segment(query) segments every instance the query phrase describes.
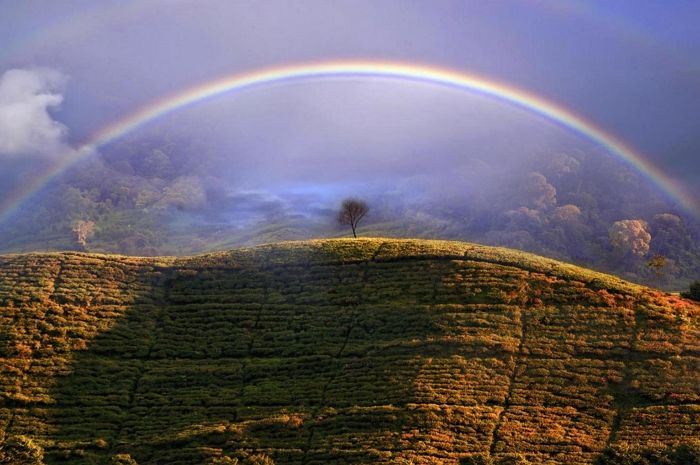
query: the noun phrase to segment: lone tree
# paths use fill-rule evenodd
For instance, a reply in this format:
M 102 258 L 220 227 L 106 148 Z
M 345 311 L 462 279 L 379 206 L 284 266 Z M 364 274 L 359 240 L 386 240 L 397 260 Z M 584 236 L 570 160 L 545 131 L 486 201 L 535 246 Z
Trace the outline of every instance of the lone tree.
M 74 238 L 80 247 L 84 249 L 87 247 L 87 239 L 94 233 L 95 229 L 95 223 L 92 221 L 88 221 L 80 220 L 74 224 L 73 228 Z
M 668 263 L 668 259 L 664 256 L 660 254 L 655 254 L 647 264 L 647 267 L 653 271 L 657 279 L 661 279 L 664 273 L 664 269 Z
M 343 201 L 338 216 L 338 222 L 342 225 L 350 225 L 354 237 L 356 238 L 356 228 L 361 219 L 368 213 L 369 209 L 367 203 L 361 200 L 353 198 L 349 198 L 344 200 Z

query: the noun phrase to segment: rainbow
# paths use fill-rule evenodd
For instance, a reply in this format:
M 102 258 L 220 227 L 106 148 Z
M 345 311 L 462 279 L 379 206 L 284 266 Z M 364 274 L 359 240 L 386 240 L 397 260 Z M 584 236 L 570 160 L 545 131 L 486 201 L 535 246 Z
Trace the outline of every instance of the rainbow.
M 18 210 L 25 201 L 72 165 L 94 154 L 100 146 L 107 144 L 164 115 L 225 93 L 245 90 L 257 87 L 303 80 L 331 78 L 389 78 L 423 83 L 477 93 L 497 99 L 538 115 L 585 136 L 607 148 L 609 152 L 629 163 L 653 182 L 690 212 L 694 214 L 700 213 L 700 207 L 696 199 L 650 162 L 640 153 L 617 137 L 572 111 L 556 103 L 508 84 L 474 74 L 421 64 L 360 60 L 356 61 L 333 61 L 282 66 L 234 74 L 190 88 L 176 94 L 154 101 L 99 131 L 78 148 L 60 156 L 55 163 L 0 203 L 0 222 Z

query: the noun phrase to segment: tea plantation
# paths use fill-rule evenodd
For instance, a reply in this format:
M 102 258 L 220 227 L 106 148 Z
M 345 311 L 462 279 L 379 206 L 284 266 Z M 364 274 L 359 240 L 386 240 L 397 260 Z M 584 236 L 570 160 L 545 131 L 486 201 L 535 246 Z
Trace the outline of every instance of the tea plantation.
M 700 438 L 700 307 L 691 301 L 569 265 L 518 252 L 457 242 L 362 239 L 284 243 L 187 258 L 140 258 L 72 253 L 0 255 L 0 463 L 93 464 L 388 464 L 545 463 L 573 465 L 594 463 L 607 447 L 673 446 Z

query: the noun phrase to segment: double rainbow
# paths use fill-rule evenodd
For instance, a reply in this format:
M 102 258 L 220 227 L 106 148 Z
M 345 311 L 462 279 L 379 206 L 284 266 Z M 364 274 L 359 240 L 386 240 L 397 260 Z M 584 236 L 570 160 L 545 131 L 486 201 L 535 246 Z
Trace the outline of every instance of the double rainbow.
M 641 154 L 617 137 L 590 121 L 560 105 L 505 83 L 473 74 L 420 64 L 371 61 L 330 61 L 276 67 L 231 75 L 193 87 L 150 103 L 141 109 L 100 130 L 79 148 L 61 156 L 47 169 L 0 203 L 0 222 L 19 209 L 27 199 L 75 163 L 94 154 L 99 147 L 109 143 L 166 114 L 225 93 L 244 90 L 267 85 L 314 79 L 335 78 L 389 78 L 423 83 L 477 93 L 494 98 L 534 113 L 581 134 L 606 147 L 608 151 L 632 165 L 690 212 L 697 215 L 700 211 L 699 203 L 679 185 L 651 163 Z

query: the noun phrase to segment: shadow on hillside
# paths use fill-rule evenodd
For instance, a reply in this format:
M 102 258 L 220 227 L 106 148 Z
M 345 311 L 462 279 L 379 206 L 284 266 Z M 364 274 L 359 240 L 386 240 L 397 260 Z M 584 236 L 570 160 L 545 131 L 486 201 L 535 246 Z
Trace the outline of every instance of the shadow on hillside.
M 495 407 L 473 408 L 475 398 L 482 406 L 503 404 L 517 329 L 514 325 L 492 329 L 486 344 L 475 344 L 479 334 L 464 334 L 463 327 L 472 317 L 488 330 L 485 316 L 474 310 L 463 313 L 457 305 L 467 302 L 464 291 L 447 284 L 445 277 L 453 272 L 449 262 L 414 261 L 397 263 L 364 262 L 329 265 L 320 264 L 247 266 L 221 262 L 211 267 L 203 262 L 184 264 L 143 285 L 144 292 L 109 330 L 97 336 L 84 351 L 77 352 L 68 375 L 59 379 L 51 394 L 56 403 L 50 410 L 47 463 L 95 464 L 101 463 L 176 464 L 208 463 L 214 457 L 225 455 L 242 459 L 242 463 L 264 463 L 254 454 L 266 454 L 278 464 L 363 463 L 387 463 L 397 459 L 401 450 L 412 449 L 428 456 L 439 449 L 430 445 L 430 434 L 441 417 L 447 422 L 455 412 L 434 406 L 449 404 L 462 408 L 472 423 L 452 426 L 440 432 L 440 445 L 450 436 L 456 451 L 487 451 L 496 413 Z M 480 386 L 469 392 L 471 381 L 495 383 L 488 393 Z M 500 318 L 519 318 L 504 309 Z

